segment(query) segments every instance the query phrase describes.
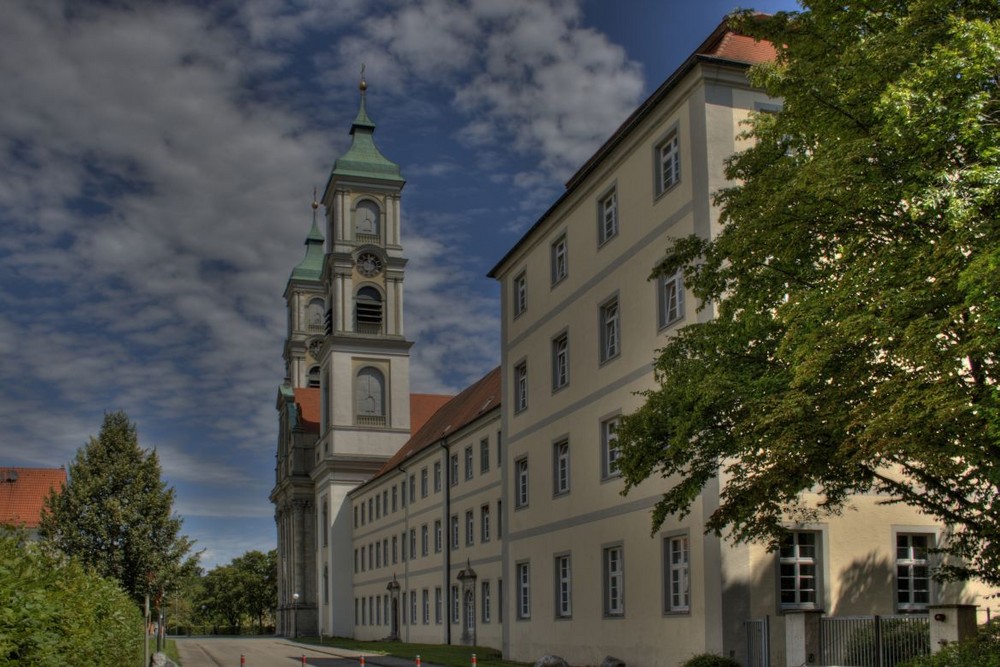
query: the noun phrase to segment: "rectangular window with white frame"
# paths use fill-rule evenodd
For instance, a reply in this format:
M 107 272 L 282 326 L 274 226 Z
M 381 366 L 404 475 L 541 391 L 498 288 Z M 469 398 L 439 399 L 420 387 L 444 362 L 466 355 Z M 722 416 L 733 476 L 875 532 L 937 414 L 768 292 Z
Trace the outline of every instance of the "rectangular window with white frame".
M 422 592 L 423 625 L 428 625 L 430 622 L 430 608 L 429 589 L 423 589 Z
M 517 585 L 516 593 L 517 607 L 517 618 L 520 620 L 526 620 L 531 618 L 530 590 L 530 564 L 527 562 L 516 563 L 515 569 Z
M 417 625 L 417 591 L 411 591 L 410 596 L 411 625 Z
M 421 498 L 426 498 L 428 495 L 428 469 L 425 467 L 421 469 Z
M 564 332 L 556 337 L 552 341 L 552 391 L 554 392 L 568 385 L 569 379 L 569 365 L 568 334 Z
M 684 316 L 684 289 L 683 276 L 679 270 L 670 276 L 662 276 L 657 279 L 658 325 L 661 330 L 682 320 Z
M 451 527 L 451 545 L 453 550 L 458 549 L 459 547 L 459 518 L 457 514 L 453 514 L 450 519 Z
M 456 585 L 452 585 L 451 590 L 451 624 L 458 624 L 460 619 L 460 613 L 459 608 L 460 598 L 459 587 Z
M 529 497 L 529 492 L 528 461 L 526 456 L 515 460 L 515 508 L 519 509 L 528 505 Z
M 568 275 L 568 248 L 566 236 L 564 233 L 551 244 L 551 274 L 552 284 L 555 285 L 563 280 Z
M 514 367 L 514 404 L 515 412 L 520 412 L 526 409 L 528 404 L 527 367 L 526 361 L 522 361 Z
M 671 536 L 664 538 L 664 556 L 665 568 L 664 577 L 666 588 L 664 599 L 665 603 L 665 613 L 676 614 L 690 612 L 690 595 L 689 538 L 686 534 Z
M 621 349 L 621 316 L 618 298 L 614 297 L 601 305 L 599 310 L 600 322 L 600 334 L 599 338 L 600 346 L 600 359 L 602 363 L 619 356 Z
M 464 448 L 464 464 L 465 480 L 472 480 L 474 475 L 473 466 L 473 449 L 472 445 L 470 445 Z
M 483 581 L 481 584 L 481 605 L 482 623 L 491 623 L 491 589 L 489 581 Z
M 434 492 L 440 492 L 442 487 L 442 466 L 441 461 L 436 461 L 434 464 Z
M 615 617 L 624 616 L 624 576 L 623 549 L 621 545 L 603 548 L 604 597 L 604 616 Z
M 570 489 L 570 452 L 568 439 L 564 438 L 556 442 L 553 446 L 553 494 L 557 496 L 568 493 Z
M 481 474 L 489 471 L 490 467 L 489 442 L 489 438 L 483 438 L 480 442 L 480 470 Z
M 512 290 L 513 312 L 515 318 L 520 315 L 526 310 L 527 302 L 527 296 L 526 273 L 522 272 L 515 276 L 512 282 Z
M 491 538 L 490 523 L 490 507 L 488 503 L 481 506 L 480 522 L 481 534 L 481 542 L 484 543 L 489 542 Z
M 452 453 L 449 458 L 449 473 L 450 477 L 449 484 L 453 486 L 457 485 L 459 480 L 459 459 L 457 453 Z
M 658 196 L 663 194 L 675 186 L 680 180 L 680 161 L 679 138 L 677 130 L 672 130 L 663 140 L 656 144 L 655 150 L 656 194 Z
M 598 247 L 615 237 L 618 233 L 618 205 L 617 192 L 616 188 L 612 188 L 606 195 L 599 200 L 598 209 Z
M 442 550 L 442 523 L 440 519 L 436 519 L 434 523 L 434 549 L 435 553 L 440 553 Z
M 897 608 L 900 613 L 925 612 L 931 601 L 931 590 L 929 553 L 933 547 L 933 535 L 925 534 L 896 534 L 896 580 Z
M 792 531 L 785 536 L 781 543 L 778 554 L 780 604 L 781 610 L 819 609 L 819 591 L 818 578 L 820 561 L 819 539 L 820 533 L 811 531 Z
M 439 586 L 435 588 L 434 594 L 435 612 L 435 624 L 442 625 L 443 617 L 443 609 L 442 588 Z
M 466 527 L 466 546 L 474 546 L 474 514 L 472 510 L 468 510 L 465 515 Z
M 423 524 L 421 527 L 421 556 L 427 556 L 429 552 L 429 532 L 427 524 Z
M 416 529 L 410 529 L 410 559 L 412 560 L 417 557 L 417 536 Z
M 571 562 L 569 554 L 560 554 L 555 557 L 555 574 L 556 588 L 555 593 L 556 597 L 555 604 L 557 618 L 568 618 L 572 617 L 572 587 Z
M 618 446 L 617 430 L 620 422 L 620 416 L 614 416 L 601 422 L 601 430 L 602 478 L 606 479 L 619 476 L 620 472 L 618 465 L 618 461 L 620 453 Z

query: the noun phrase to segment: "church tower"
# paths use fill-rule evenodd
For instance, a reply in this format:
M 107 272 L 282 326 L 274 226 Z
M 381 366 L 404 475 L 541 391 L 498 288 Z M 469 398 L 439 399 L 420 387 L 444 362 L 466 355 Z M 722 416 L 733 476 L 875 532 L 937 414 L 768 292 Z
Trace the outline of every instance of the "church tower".
M 366 82 L 361 79 L 359 111 L 351 126 L 352 146 L 334 164 L 321 200 L 326 210 L 326 248 L 321 277 L 326 294 L 323 343 L 313 353 L 320 367 L 320 429 L 311 476 L 315 484 L 315 501 L 322 533 L 318 536 L 317 563 L 319 628 L 326 634 L 348 636 L 353 630 L 351 523 L 346 493 L 371 477 L 408 439 L 410 435 L 409 343 L 403 331 L 403 279 L 406 262 L 401 244 L 400 195 L 404 182 L 397 164 L 384 157 L 373 141 L 375 126 L 366 111 Z
M 305 241 L 306 249 L 305 257 L 292 271 L 285 288 L 287 327 L 283 356 L 285 363 L 285 379 L 279 390 L 276 405 L 279 415 L 279 435 L 276 454 L 275 485 L 269 498 L 274 505 L 278 547 L 278 589 L 277 632 L 286 635 L 316 633 L 316 494 L 311 474 L 315 461 L 315 449 L 319 434 L 320 352 L 324 339 L 324 314 L 326 310 L 326 290 L 322 278 L 324 243 L 317 220 L 318 203 L 314 197 L 312 227 Z

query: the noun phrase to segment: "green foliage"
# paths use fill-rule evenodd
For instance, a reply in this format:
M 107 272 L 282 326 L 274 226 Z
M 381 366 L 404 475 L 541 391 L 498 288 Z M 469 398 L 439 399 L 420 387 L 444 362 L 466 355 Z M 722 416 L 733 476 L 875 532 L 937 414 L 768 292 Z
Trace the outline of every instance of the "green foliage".
M 992 622 L 979 628 L 979 632 L 973 639 L 944 647 L 941 651 L 933 655 L 923 656 L 902 664 L 901 667 L 1000 667 L 1000 623 Z
M 156 452 L 140 449 L 135 426 L 124 412 L 106 413 L 99 436 L 78 451 L 68 470 L 68 481 L 61 492 L 53 492 L 47 499 L 40 530 L 42 536 L 66 554 L 80 560 L 103 576 L 116 579 L 134 600 L 141 603 L 149 593 L 157 607 L 165 592 L 173 587 L 185 568 L 193 567 L 193 561 L 183 561 L 193 543 L 180 533 L 181 519 L 172 514 L 174 493 L 162 480 Z
M 705 653 L 693 656 L 681 664 L 681 667 L 740 667 L 740 663 L 730 658 L 714 654 Z
M 686 284 L 716 317 L 684 328 L 660 353 L 654 365 L 658 387 L 618 431 L 627 490 L 656 475 L 673 482 L 653 512 L 656 527 L 670 514 L 686 513 L 709 480 L 722 478 L 721 503 L 708 519 L 706 529 L 741 540 L 778 544 L 787 520 L 810 520 L 843 510 L 853 494 L 870 491 L 912 506 L 954 527 L 947 550 L 965 560 L 945 573 L 1000 584 L 1000 458 L 1000 158 L 1000 27 L 996 0 L 871 0 L 862 4 L 815 0 L 802 12 L 735 19 L 743 30 L 779 45 L 779 62 L 753 70 L 753 82 L 784 102 L 781 114 L 756 114 L 748 132 L 753 146 L 728 160 L 727 175 L 737 184 L 717 194 L 723 231 L 712 241 L 690 238 L 678 241 L 654 275 L 683 271 Z M 801 492 L 817 493 L 818 507 L 801 502 Z
M 258 631 L 262 631 L 266 623 L 272 618 L 277 605 L 277 554 L 275 549 L 266 554 L 255 550 L 237 557 L 229 564 L 214 568 L 202 579 L 202 590 L 195 606 L 204 608 L 207 619 L 221 620 L 224 624 L 238 630 L 249 620 L 256 623 Z
M 927 619 L 913 620 L 881 619 L 881 643 L 883 655 L 892 656 L 900 661 L 930 653 L 930 628 Z M 849 664 L 869 664 L 873 657 L 877 655 L 878 645 L 874 628 L 866 627 L 854 632 L 850 637 L 845 648 L 844 660 Z
M 91 666 L 138 664 L 142 661 L 143 620 L 139 609 L 113 580 L 102 578 L 61 554 L 44 551 L 36 544 L 27 543 L 21 535 L 4 532 L 0 534 L 0 665 L 72 665 Z

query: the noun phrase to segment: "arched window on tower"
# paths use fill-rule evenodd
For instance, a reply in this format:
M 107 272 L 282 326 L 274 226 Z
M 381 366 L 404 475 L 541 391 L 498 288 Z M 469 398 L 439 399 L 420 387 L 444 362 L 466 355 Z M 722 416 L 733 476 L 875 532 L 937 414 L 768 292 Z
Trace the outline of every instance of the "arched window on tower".
M 324 324 L 324 313 L 325 307 L 324 300 L 318 297 L 310 300 L 307 306 L 306 319 L 308 328 L 322 328 Z
M 373 367 L 364 367 L 357 373 L 355 385 L 355 395 L 356 417 L 357 424 L 363 426 L 384 426 L 386 422 L 385 416 L 385 383 L 384 376 L 381 371 Z
M 308 373 L 307 382 L 307 386 L 311 388 L 319 388 L 321 383 L 320 382 L 320 366 L 314 366 L 309 369 Z
M 355 301 L 355 330 L 360 333 L 369 334 L 382 334 L 383 312 L 383 305 L 381 293 L 373 286 L 364 286 L 358 290 Z
M 381 214 L 378 205 L 374 202 L 370 200 L 363 200 L 357 204 L 354 213 L 354 222 L 355 240 L 364 243 L 379 243 L 380 239 L 380 220 Z

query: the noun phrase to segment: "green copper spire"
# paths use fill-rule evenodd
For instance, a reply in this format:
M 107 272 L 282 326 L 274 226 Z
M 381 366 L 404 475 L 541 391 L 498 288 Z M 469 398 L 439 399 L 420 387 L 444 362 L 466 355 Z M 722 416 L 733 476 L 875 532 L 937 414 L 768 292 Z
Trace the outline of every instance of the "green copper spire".
M 335 162 L 330 177 L 347 177 L 402 182 L 399 165 L 386 158 L 379 150 L 373 140 L 375 125 L 367 114 L 365 102 L 367 85 L 363 77 L 363 70 L 359 88 L 361 92 L 359 111 L 351 127 L 352 143 L 348 151 Z
M 317 222 L 317 210 L 319 206 L 314 190 L 314 197 L 311 205 L 313 210 L 312 226 L 305 242 L 307 248 L 305 258 L 293 269 L 290 279 L 295 280 L 312 280 L 317 281 L 321 279 L 324 255 L 324 238 L 319 229 Z

